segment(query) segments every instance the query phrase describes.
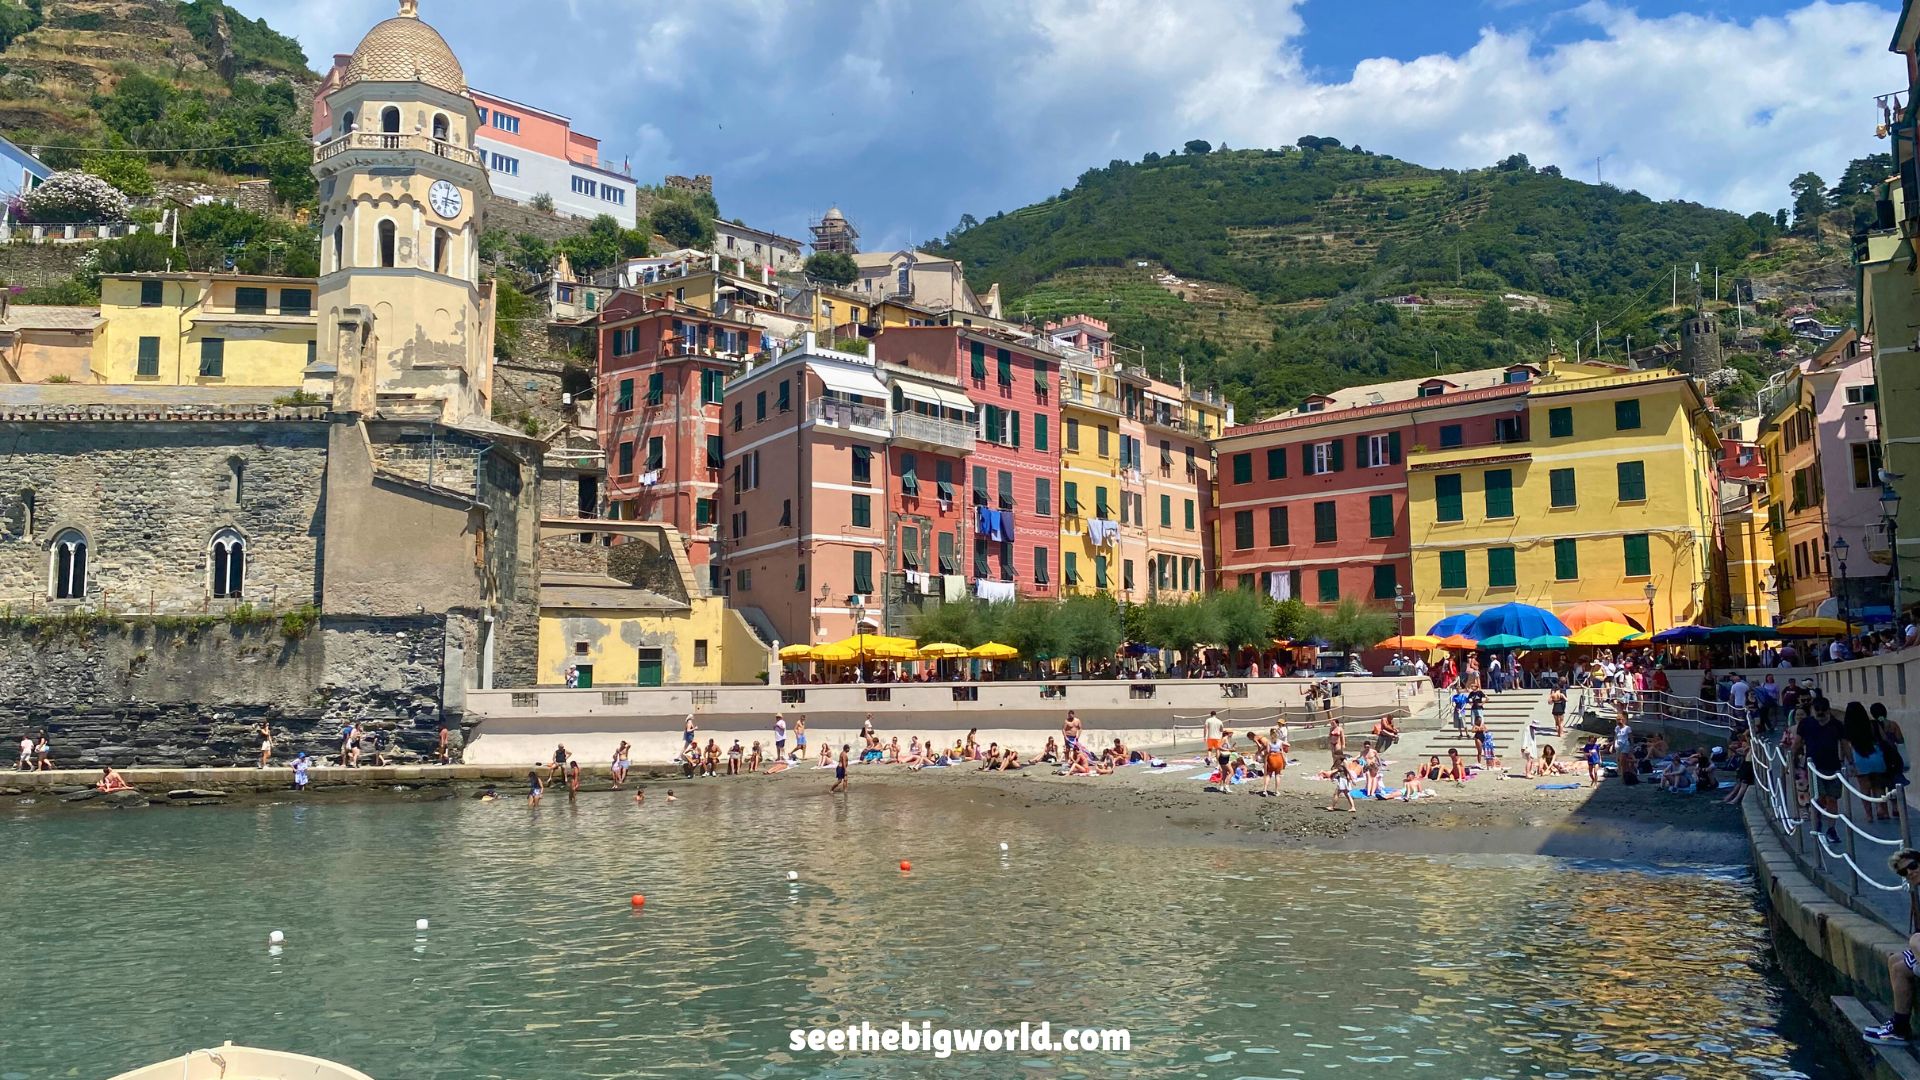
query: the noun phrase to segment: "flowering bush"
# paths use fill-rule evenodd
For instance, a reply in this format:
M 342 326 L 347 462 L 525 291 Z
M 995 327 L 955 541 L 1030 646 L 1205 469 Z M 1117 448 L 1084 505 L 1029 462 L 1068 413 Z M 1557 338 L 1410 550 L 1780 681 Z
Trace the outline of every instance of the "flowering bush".
M 46 224 L 82 224 L 95 222 L 124 220 L 129 212 L 129 204 L 125 195 L 104 179 L 81 171 L 56 172 L 26 195 L 22 201 L 28 221 Z

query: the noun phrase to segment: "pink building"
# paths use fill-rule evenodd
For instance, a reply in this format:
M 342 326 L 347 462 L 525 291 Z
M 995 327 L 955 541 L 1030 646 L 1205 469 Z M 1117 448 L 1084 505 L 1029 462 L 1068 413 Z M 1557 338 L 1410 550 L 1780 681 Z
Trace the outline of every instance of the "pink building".
M 964 523 L 962 551 L 968 554 L 974 595 L 991 599 L 1059 597 L 1060 511 L 1057 383 L 1058 365 L 1051 345 L 994 333 L 983 328 L 927 326 L 886 328 L 872 342 L 873 353 L 885 363 L 953 378 L 978 409 L 978 428 L 966 478 L 972 518 Z
M 888 567 L 890 394 L 874 362 L 865 356 L 822 348 L 808 332 L 799 347 L 734 379 L 725 389 L 725 465 L 720 513 L 725 539 L 721 578 L 733 604 L 751 621 L 771 627 L 782 643 L 819 643 L 883 627 L 887 612 L 879 586 Z
M 1823 603 L 1818 614 L 1839 617 L 1841 602 L 1854 620 L 1876 617 L 1891 618 L 1891 567 L 1879 500 L 1884 486 L 1878 477 L 1882 461 L 1877 419 L 1877 398 L 1872 359 L 1872 339 L 1848 329 L 1800 367 L 1812 404 L 1827 531 L 1825 546 L 1831 557 L 1835 595 Z M 1847 554 L 1844 576 L 1841 565 L 1842 540 Z

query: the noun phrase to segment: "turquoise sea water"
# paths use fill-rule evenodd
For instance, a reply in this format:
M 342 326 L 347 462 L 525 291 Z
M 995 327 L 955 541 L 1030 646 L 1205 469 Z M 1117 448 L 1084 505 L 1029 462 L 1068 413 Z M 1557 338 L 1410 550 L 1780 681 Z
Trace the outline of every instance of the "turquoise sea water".
M 519 800 L 398 805 L 348 801 L 0 818 L 0 902 L 14 959 L 0 988 L 0 1080 L 96 1078 L 227 1039 L 337 1058 L 381 1080 L 699 1076 L 1645 1077 L 1836 1076 L 1767 964 L 1764 924 L 1742 871 L 1637 869 L 1536 858 L 1338 854 L 1207 846 L 1178 834 L 1141 840 L 1088 823 L 1053 824 L 1000 798 L 945 789 L 860 790 L 835 800 L 800 779 L 684 788 L 673 806 L 653 787 L 643 808 L 620 795 L 553 796 L 535 812 Z M 997 1053 L 948 1058 L 790 1051 L 789 1028 L 903 1020 L 964 1027 L 1051 1024 L 1130 1029 L 1129 1053 Z

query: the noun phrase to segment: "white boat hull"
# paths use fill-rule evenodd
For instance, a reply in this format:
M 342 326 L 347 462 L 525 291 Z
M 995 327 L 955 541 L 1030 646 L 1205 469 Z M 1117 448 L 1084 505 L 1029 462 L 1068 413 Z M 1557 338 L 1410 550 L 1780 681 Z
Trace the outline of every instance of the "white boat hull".
M 218 1048 L 199 1050 L 162 1062 L 119 1074 L 111 1080 L 374 1080 L 365 1074 L 340 1064 L 299 1054 L 227 1044 Z

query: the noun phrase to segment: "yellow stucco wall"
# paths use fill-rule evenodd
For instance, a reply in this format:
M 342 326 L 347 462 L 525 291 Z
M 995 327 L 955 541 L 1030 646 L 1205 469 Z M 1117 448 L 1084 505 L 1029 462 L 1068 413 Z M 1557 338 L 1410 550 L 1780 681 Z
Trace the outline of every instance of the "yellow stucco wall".
M 1542 382 L 1530 396 L 1527 441 L 1407 454 L 1415 624 L 1425 627 L 1450 614 L 1515 601 L 1556 609 L 1586 600 L 1608 603 L 1640 622 L 1648 618 L 1647 584 L 1656 588 L 1651 615 L 1657 629 L 1694 621 L 1713 606 L 1708 569 L 1717 507 L 1710 507 L 1712 436 L 1703 426 L 1699 403 L 1681 380 L 1648 373 Z M 1512 471 L 1512 515 L 1489 517 L 1487 474 L 1498 469 Z M 1461 521 L 1439 521 L 1438 476 L 1461 476 Z M 1646 497 L 1622 500 L 1618 464 L 1640 461 Z M 1574 504 L 1553 507 L 1551 473 L 1567 469 L 1574 471 Z M 1465 553 L 1465 587 L 1443 580 L 1443 553 Z M 1492 585 L 1495 549 L 1513 551 L 1512 584 Z M 1616 402 L 1630 399 L 1639 401 L 1639 427 L 1621 431 L 1616 424 Z M 1646 537 L 1648 564 L 1644 571 L 1628 565 L 1628 537 Z M 1549 411 L 1571 408 L 1572 434 L 1553 437 Z M 1576 566 L 1562 567 L 1556 561 L 1556 541 L 1570 541 Z
M 591 665 L 594 686 L 631 686 L 638 683 L 640 648 L 660 649 L 665 684 L 738 684 L 755 682 L 768 665 L 768 652 L 744 621 L 719 598 L 695 598 L 687 612 L 664 614 L 652 611 L 610 609 L 591 612 L 560 608 L 542 608 L 540 627 L 537 683 L 546 686 L 564 685 L 568 666 Z M 698 642 L 705 642 L 705 664 L 700 664 Z
M 317 319 L 311 314 L 299 315 L 297 302 L 290 302 L 283 315 L 285 293 L 305 291 L 310 313 L 316 289 L 312 280 L 171 274 L 112 277 L 102 279 L 101 324 L 93 356 L 93 370 L 97 380 L 113 385 L 168 385 L 299 386 L 314 349 Z M 244 287 L 266 290 L 266 314 L 241 313 L 236 310 L 237 290 Z M 205 344 L 210 338 L 224 342 L 219 376 L 201 375 Z M 141 341 L 147 338 L 158 359 L 151 375 L 139 373 Z M 157 305 L 141 305 L 142 281 L 159 281 L 161 298 Z
M 1061 377 L 1065 387 L 1060 395 L 1060 429 L 1056 435 L 1061 462 L 1058 510 L 1061 522 L 1059 582 L 1064 595 L 1088 595 L 1105 592 L 1120 596 L 1123 584 L 1122 543 L 1097 548 L 1086 538 L 1088 524 L 1099 516 L 1104 502 L 1106 519 L 1117 523 L 1121 520 L 1119 450 L 1122 419 L 1118 412 L 1118 383 L 1112 372 L 1062 366 Z M 1122 529 L 1123 537 L 1130 534 L 1144 545 L 1144 529 L 1133 522 Z M 1105 559 L 1106 583 L 1100 584 L 1100 560 Z M 1106 431 L 1106 453 L 1101 453 L 1101 429 Z M 1077 510 L 1068 510 L 1068 492 L 1077 503 Z M 1144 588 L 1144 582 L 1136 577 L 1137 587 Z

